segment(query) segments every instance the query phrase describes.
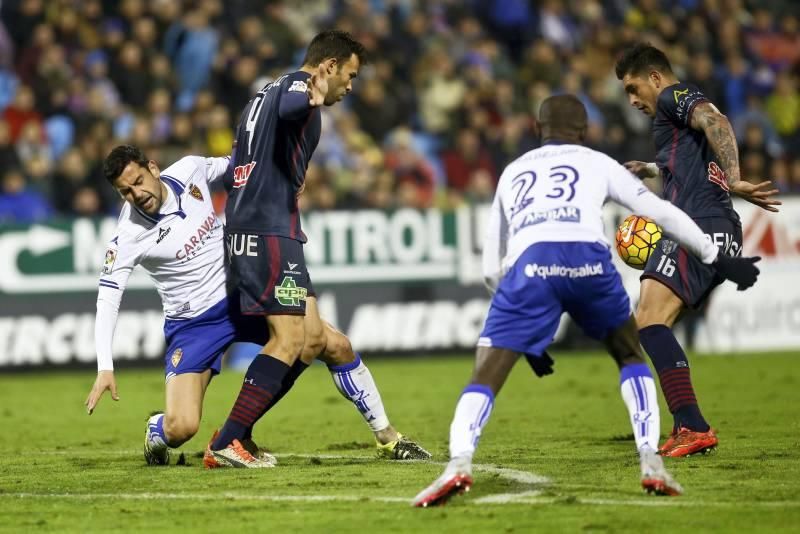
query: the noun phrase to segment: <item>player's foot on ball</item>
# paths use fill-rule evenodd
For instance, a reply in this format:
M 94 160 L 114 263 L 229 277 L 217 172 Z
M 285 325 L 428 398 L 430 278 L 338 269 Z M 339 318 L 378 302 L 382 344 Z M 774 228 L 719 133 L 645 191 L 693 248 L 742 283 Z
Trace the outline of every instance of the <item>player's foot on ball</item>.
M 277 458 L 265 449 L 262 448 L 256 444 L 252 438 L 241 439 L 242 446 L 252 455 L 256 458 L 271 464 L 276 467 L 278 463 Z
M 655 451 L 649 450 L 640 453 L 641 469 L 641 481 L 642 487 L 646 492 L 650 494 L 672 496 L 677 496 L 683 494 L 683 489 L 679 483 L 674 480 L 663 464 L 663 460 Z
M 412 501 L 412 505 L 416 507 L 426 507 L 443 506 L 453 497 L 469 491 L 473 483 L 471 472 L 471 463 L 466 460 L 456 458 L 451 460 L 448 464 L 443 474 L 431 484 L 417 495 Z
M 376 443 L 379 457 L 397 460 L 426 460 L 432 457 L 431 453 L 426 450 L 418 444 L 398 432 L 398 438 L 386 444 Z
M 159 420 L 164 417 L 164 413 L 158 413 L 151 416 L 147 421 L 143 452 L 145 460 L 148 465 L 169 465 L 170 453 L 169 448 L 157 431 Z
M 662 447 L 660 453 L 662 456 L 675 457 L 683 457 L 695 454 L 707 452 L 717 447 L 718 443 L 718 439 L 714 430 L 710 429 L 705 432 L 696 432 L 682 426 L 678 431 L 670 448 Z
M 267 468 L 275 467 L 275 465 L 257 458 L 248 452 L 243 446 L 239 440 L 234 439 L 233 442 L 223 449 L 219 450 L 210 450 L 211 456 L 206 462 L 208 455 L 204 455 L 204 466 L 208 469 L 223 467 L 246 468 L 250 469 Z

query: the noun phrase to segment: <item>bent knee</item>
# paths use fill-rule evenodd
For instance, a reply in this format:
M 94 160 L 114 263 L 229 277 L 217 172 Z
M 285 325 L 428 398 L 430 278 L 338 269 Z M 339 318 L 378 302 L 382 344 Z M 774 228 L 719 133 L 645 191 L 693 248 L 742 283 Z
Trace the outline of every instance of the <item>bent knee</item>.
M 640 300 L 636 310 L 635 317 L 638 329 L 661 324 L 671 327 L 684 307 L 684 302 L 674 291 L 662 283 L 652 279 L 644 279 L 641 286 Z
M 267 345 L 270 354 L 276 353 L 280 355 L 295 357 L 299 356 L 303 350 L 306 339 L 306 335 L 301 322 L 299 325 L 291 325 L 291 327 L 271 331 L 270 339 Z
M 663 311 L 665 310 L 652 306 L 643 306 L 640 304 L 637 309 L 635 315 L 636 325 L 639 330 L 646 327 L 659 324 L 669 324 L 669 319 L 668 314 Z
M 349 338 L 337 330 L 328 329 L 327 343 L 324 352 L 320 357 L 323 362 L 329 365 L 339 366 L 349 364 L 356 360 L 356 356 L 354 352 Z
M 176 446 L 185 442 L 192 438 L 199 431 L 199 418 L 191 416 L 175 416 L 165 415 L 163 426 L 164 431 L 168 438 L 171 446 Z
M 304 344 L 304 337 L 298 338 L 284 338 L 277 340 L 277 349 L 279 353 L 295 356 L 295 357 L 299 355 L 303 352 Z
M 304 359 L 312 359 L 317 357 L 325 351 L 326 347 L 326 339 L 322 329 L 312 331 L 306 331 L 305 342 L 302 351 L 302 355 Z

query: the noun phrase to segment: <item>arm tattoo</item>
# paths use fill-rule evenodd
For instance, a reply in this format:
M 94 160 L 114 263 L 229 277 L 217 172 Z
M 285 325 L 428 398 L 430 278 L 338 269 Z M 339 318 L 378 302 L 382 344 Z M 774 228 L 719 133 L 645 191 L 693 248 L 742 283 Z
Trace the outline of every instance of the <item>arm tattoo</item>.
M 733 130 L 726 116 L 718 111 L 714 105 L 709 102 L 704 102 L 696 106 L 691 117 L 691 127 L 704 132 L 712 148 L 719 158 L 722 168 L 725 173 L 729 187 L 739 181 L 740 177 L 739 159 L 737 143 Z

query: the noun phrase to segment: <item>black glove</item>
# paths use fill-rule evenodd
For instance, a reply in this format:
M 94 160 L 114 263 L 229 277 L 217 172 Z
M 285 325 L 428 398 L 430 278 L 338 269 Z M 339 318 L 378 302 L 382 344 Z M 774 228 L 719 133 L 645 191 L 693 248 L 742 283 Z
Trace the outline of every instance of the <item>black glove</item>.
M 536 375 L 540 377 L 551 374 L 554 372 L 552 367 L 554 362 L 547 352 L 545 352 L 540 356 L 526 354 L 524 355 L 528 363 Z
M 717 258 L 713 264 L 712 264 L 718 273 L 726 279 L 732 281 L 737 284 L 737 289 L 741 291 L 745 290 L 755 284 L 760 271 L 755 265 L 762 258 L 758 256 L 754 257 L 732 257 L 719 252 Z

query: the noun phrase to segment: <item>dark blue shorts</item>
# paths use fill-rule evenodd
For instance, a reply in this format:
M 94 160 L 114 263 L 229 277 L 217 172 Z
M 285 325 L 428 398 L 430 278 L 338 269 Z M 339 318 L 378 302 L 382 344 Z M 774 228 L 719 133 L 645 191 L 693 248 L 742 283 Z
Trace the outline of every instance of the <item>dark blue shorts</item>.
M 238 292 L 240 310 L 243 315 L 305 315 L 306 297 L 315 295 L 306 265 L 303 250 L 303 244 L 297 240 L 279 236 L 226 232 L 226 246 L 229 269 L 228 275 L 229 293 Z
M 224 353 L 234 341 L 247 341 L 264 345 L 268 337 L 267 325 L 262 317 L 242 317 L 229 299 L 225 298 L 198 316 L 190 319 L 174 320 L 166 319 L 164 325 L 164 330 L 167 347 L 165 355 L 165 374 L 168 379 L 173 376 L 186 373 L 201 373 L 211 368 L 212 375 L 219 374 Z
M 586 334 L 601 341 L 631 317 L 630 302 L 619 275 L 613 265 L 608 247 L 599 243 L 580 242 L 560 243 L 535 243 L 523 253 L 509 272 L 504 276 L 492 301 L 478 346 L 502 348 L 539 357 L 552 342 L 563 312 L 567 312 Z
M 714 289 L 724 281 L 712 266 L 703 264 L 701 260 L 689 252 L 672 239 L 665 237 L 660 240 L 645 267 L 641 279 L 652 278 L 667 286 L 690 308 L 699 308 Z M 693 219 L 709 240 L 716 244 L 725 254 L 732 256 L 740 256 L 743 237 L 740 223 L 720 217 Z

